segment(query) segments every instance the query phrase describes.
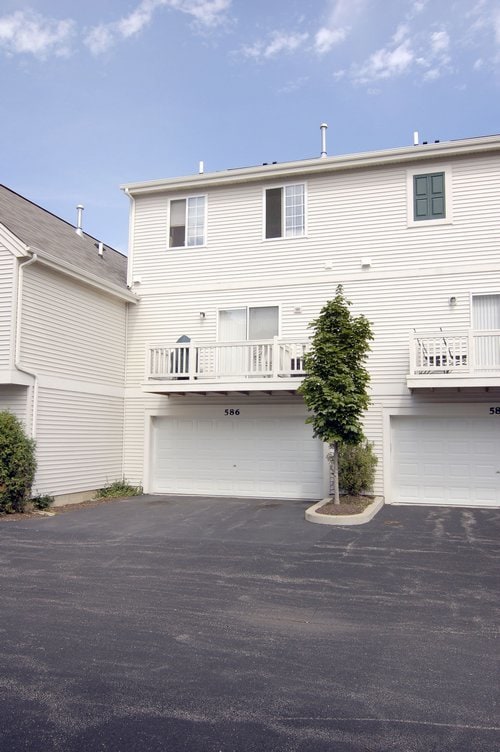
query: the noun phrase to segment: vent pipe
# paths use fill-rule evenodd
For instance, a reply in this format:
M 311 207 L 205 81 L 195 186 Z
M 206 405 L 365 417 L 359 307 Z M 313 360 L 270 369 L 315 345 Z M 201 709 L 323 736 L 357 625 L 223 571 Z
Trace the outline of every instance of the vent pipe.
M 413 144 L 414 146 L 418 146 L 419 144 L 419 135 L 418 131 L 414 131 L 413 134 Z
M 83 236 L 82 223 L 82 213 L 84 209 L 83 205 L 80 204 L 76 206 L 77 212 L 77 223 L 75 231 L 81 238 Z
M 199 171 L 198 169 L 199 174 L 203 174 L 204 172 L 204 162 L 200 160 L 199 163 Z
M 326 131 L 328 127 L 327 123 L 321 123 L 320 127 L 321 133 L 321 158 L 326 158 L 327 156 L 326 143 Z
M 104 245 L 102 241 L 99 241 L 98 246 L 98 255 L 102 258 L 104 255 Z

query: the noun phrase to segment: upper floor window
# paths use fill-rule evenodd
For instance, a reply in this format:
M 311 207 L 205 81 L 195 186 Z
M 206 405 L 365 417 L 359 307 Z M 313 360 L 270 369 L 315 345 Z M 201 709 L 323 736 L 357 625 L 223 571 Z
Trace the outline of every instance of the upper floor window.
M 305 232 L 305 184 L 298 184 L 268 189 L 265 192 L 265 239 L 303 236 Z
M 453 223 L 452 208 L 452 171 L 450 165 L 434 165 L 434 170 L 425 172 L 415 168 L 407 170 L 407 222 L 409 227 L 448 224 Z
M 195 196 L 184 199 L 170 200 L 169 228 L 169 247 L 201 246 L 205 244 L 206 240 L 206 196 Z
M 434 173 L 413 175 L 414 220 L 415 221 L 441 219 L 446 218 L 445 193 L 445 172 L 438 172 Z

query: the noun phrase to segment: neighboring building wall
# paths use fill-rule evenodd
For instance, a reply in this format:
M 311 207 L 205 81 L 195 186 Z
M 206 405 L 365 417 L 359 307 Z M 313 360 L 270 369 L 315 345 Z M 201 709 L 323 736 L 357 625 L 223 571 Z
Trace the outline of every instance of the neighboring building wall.
M 409 363 L 409 335 L 412 330 L 470 327 L 470 294 L 498 289 L 498 250 L 500 242 L 497 187 L 500 176 L 500 163 L 497 157 L 472 157 L 416 163 L 415 172 L 431 172 L 445 168 L 452 177 L 448 188 L 454 222 L 441 224 L 412 223 L 408 214 L 407 186 L 412 166 L 388 166 L 278 181 L 266 181 L 198 191 L 208 196 L 208 246 L 177 249 L 167 248 L 167 199 L 195 195 L 197 191 L 139 196 L 136 201 L 132 275 L 141 276 L 141 304 L 130 312 L 127 375 L 127 409 L 125 451 L 125 473 L 138 481 L 143 477 L 142 454 L 145 409 L 167 404 L 165 398 L 141 395 L 140 384 L 144 381 L 146 344 L 175 342 L 182 333 L 199 342 L 216 341 L 217 309 L 250 305 L 281 305 L 281 336 L 307 336 L 307 324 L 316 317 L 325 301 L 334 296 L 337 283 L 342 283 L 356 313 L 364 313 L 373 324 L 375 337 L 370 358 L 372 403 L 365 420 L 367 437 L 375 443 L 379 458 L 376 491 L 383 491 L 384 411 L 453 399 L 467 400 L 469 395 L 411 395 L 406 385 Z M 307 183 L 307 237 L 263 241 L 263 191 L 274 184 Z M 361 268 L 361 257 L 370 257 L 371 267 Z M 471 397 L 471 401 L 492 399 L 484 393 Z M 457 299 L 456 307 L 448 305 L 451 295 Z M 204 321 L 200 321 L 199 311 L 207 313 Z
M 37 374 L 39 383 L 36 440 L 39 467 L 34 486 L 40 492 L 58 495 L 98 488 L 122 476 L 123 386 L 126 331 L 126 303 L 35 263 L 25 271 L 22 311 L 21 361 L 23 366 Z
M 12 341 L 12 329 L 13 323 L 12 318 L 13 312 L 14 292 L 13 288 L 15 276 L 14 272 L 16 260 L 12 253 L 10 252 L 0 244 L 0 371 L 11 369 Z
M 0 411 L 10 411 L 26 425 L 29 421 L 27 419 L 28 397 L 29 389 L 23 386 L 9 385 L 0 385 Z

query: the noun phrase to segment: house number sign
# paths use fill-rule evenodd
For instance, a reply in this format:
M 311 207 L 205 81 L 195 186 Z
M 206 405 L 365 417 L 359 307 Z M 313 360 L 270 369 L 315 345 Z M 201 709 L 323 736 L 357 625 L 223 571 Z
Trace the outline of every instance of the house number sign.
M 240 414 L 240 410 L 237 408 L 228 408 L 224 410 L 225 417 L 226 416 L 239 416 Z
M 489 410 L 490 415 L 500 415 L 500 406 L 495 406 L 497 407 L 490 407 Z

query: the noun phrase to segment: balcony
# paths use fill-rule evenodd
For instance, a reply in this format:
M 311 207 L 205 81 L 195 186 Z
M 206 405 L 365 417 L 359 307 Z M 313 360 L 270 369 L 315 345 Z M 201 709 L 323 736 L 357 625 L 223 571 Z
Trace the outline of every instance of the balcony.
M 304 375 L 303 358 L 309 346 L 309 339 L 287 339 L 275 337 L 271 340 L 206 343 L 193 342 L 152 345 L 147 346 L 146 383 L 143 387 L 144 391 L 155 393 L 217 393 L 239 392 L 247 394 L 251 392 L 295 392 Z
M 477 330 L 469 329 L 460 331 L 447 330 L 436 332 L 412 332 L 410 339 L 410 372 L 407 378 L 408 388 L 463 387 L 479 387 L 500 386 L 500 330 Z

